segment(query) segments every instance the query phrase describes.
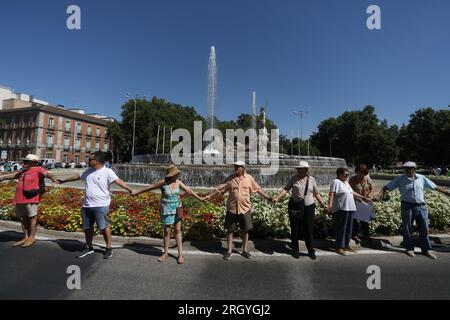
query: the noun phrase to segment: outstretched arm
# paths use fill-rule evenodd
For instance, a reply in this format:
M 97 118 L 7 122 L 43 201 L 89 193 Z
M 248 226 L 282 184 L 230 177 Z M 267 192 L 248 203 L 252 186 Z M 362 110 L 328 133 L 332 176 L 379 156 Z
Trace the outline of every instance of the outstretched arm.
M 57 178 L 52 174 L 48 172 L 48 173 L 45 174 L 44 177 L 49 179 L 53 181 L 52 182 L 59 184 L 57 183 L 59 183 Z
M 183 183 L 184 182 L 179 181 L 180 188 L 188 194 L 195 197 L 195 198 L 199 200 L 203 200 L 200 196 L 187 186 Z
M 119 186 L 126 190 L 131 194 L 133 193 L 132 189 L 121 179 L 119 178 L 114 181 L 114 183 L 118 184 Z
M 288 193 L 288 190 L 284 189 L 283 189 L 273 198 L 272 199 L 272 203 L 274 204 L 278 202 L 282 199 L 283 199 L 286 194 Z
M 0 176 L 0 182 L 3 181 L 9 180 L 13 180 L 18 179 L 19 175 L 19 173 L 15 173 L 11 174 L 5 175 Z
M 60 178 L 56 179 L 58 183 L 62 184 L 68 182 L 76 181 L 81 179 L 79 174 L 76 174 L 64 179 Z
M 265 193 L 262 189 L 258 189 L 257 193 L 261 196 L 266 200 L 270 202 L 272 202 L 272 198 Z
M 434 189 L 437 191 L 447 195 L 448 196 L 450 196 L 450 191 L 445 189 L 446 188 L 443 188 L 438 186 Z
M 139 195 L 139 194 L 154 190 L 160 188 L 164 184 L 164 180 L 161 180 L 156 183 L 142 189 L 137 191 L 132 192 L 132 195 Z

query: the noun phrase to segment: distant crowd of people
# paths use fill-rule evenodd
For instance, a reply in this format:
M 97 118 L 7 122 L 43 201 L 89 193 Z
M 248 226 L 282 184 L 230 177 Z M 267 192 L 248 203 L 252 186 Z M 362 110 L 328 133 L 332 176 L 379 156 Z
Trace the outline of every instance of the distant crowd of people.
M 182 191 L 202 201 L 208 201 L 218 194 L 229 194 L 226 203 L 225 224 L 227 243 L 227 250 L 222 259 L 230 260 L 233 253 L 233 233 L 237 230 L 241 231 L 242 243 L 242 251 L 241 255 L 249 259 L 254 258 L 248 247 L 249 231 L 253 229 L 250 195 L 256 193 L 270 203 L 275 204 L 290 192 L 290 198 L 286 210 L 289 217 L 291 235 L 292 257 L 300 258 L 299 240 L 303 233 L 309 257 L 313 260 L 317 259 L 314 247 L 314 220 L 316 209 L 316 202 L 334 218 L 335 253 L 346 257 L 348 252 L 358 252 L 350 245 L 352 237 L 357 244 L 362 239 L 370 240 L 370 220 L 374 218 L 373 201 L 380 201 L 386 191 L 399 189 L 401 196 L 401 214 L 404 244 L 407 256 L 414 257 L 414 245 L 411 237 L 412 225 L 415 220 L 419 229 L 421 251 L 424 255 L 432 259 L 436 259 L 428 235 L 428 213 L 424 198 L 425 190 L 435 190 L 450 196 L 450 191 L 438 186 L 425 176 L 416 173 L 417 165 L 413 162 L 403 163 L 404 174 L 396 177 L 377 193 L 369 174 L 368 166 L 364 164 L 358 165 L 352 177 L 347 168 L 337 168 L 336 177 L 330 184 L 328 202 L 326 203 L 320 193 L 316 180 L 309 173 L 309 164 L 303 160 L 293 168 L 297 171 L 275 197 L 270 197 L 246 171 L 246 164 L 240 160 L 233 164 L 234 172 L 210 193 L 203 198 L 180 180 L 181 171 L 174 165 L 168 166 L 165 178 L 137 191 L 133 191 L 123 180 L 119 178 L 106 162 L 104 153 L 96 152 L 91 154 L 88 160 L 89 168 L 80 174 L 75 174 L 67 178 L 58 178 L 39 165 L 39 157 L 31 154 L 23 159 L 24 169 L 16 173 L 0 176 L 0 181 L 18 179 L 14 201 L 16 208 L 16 214 L 21 220 L 24 233 L 24 238 L 13 245 L 25 248 L 32 246 L 36 241 L 38 206 L 44 191 L 43 180 L 47 178 L 58 184 L 81 180 L 85 181 L 85 193 L 81 212 L 83 229 L 85 234 L 86 248 L 77 258 L 82 258 L 94 253 L 93 244 L 94 228 L 95 224 L 103 235 L 106 245 L 104 258 L 109 260 L 113 256 L 111 232 L 108 213 L 111 200 L 110 191 L 113 182 L 134 196 L 157 189 L 161 190 L 160 211 L 160 220 L 164 227 L 163 252 L 157 261 L 164 262 L 168 256 L 171 228 L 174 227 L 178 253 L 177 263 L 183 264 L 182 232 L 183 210 L 180 195 Z

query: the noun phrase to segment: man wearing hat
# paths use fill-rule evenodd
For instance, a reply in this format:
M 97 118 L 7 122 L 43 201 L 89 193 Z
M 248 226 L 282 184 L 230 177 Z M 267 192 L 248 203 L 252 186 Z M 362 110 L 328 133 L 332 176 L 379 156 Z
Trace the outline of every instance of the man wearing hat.
M 23 162 L 23 170 L 9 175 L 1 176 L 0 181 L 9 180 L 14 180 L 18 179 L 14 201 L 16 208 L 16 216 L 21 219 L 22 227 L 24 234 L 24 238 L 13 245 L 16 247 L 26 248 L 32 246 L 36 241 L 38 207 L 40 202 L 44 187 L 43 180 L 46 178 L 50 179 L 54 182 L 57 182 L 56 178 L 41 166 L 39 166 L 39 157 L 33 154 L 29 154 L 24 158 L 20 160 Z
M 319 192 L 318 186 L 314 177 L 308 175 L 309 165 L 307 161 L 300 161 L 299 165 L 295 167 L 297 174 L 292 177 L 287 184 L 272 201 L 273 205 L 278 202 L 292 189 L 291 199 L 289 200 L 288 209 L 291 233 L 292 251 L 293 257 L 297 259 L 300 257 L 299 246 L 300 234 L 303 233 L 305 238 L 305 242 L 308 252 L 308 256 L 315 261 L 316 255 L 313 246 L 313 226 L 315 214 L 315 197 L 322 207 L 326 207 L 325 203 Z
M 248 259 L 252 259 L 252 255 L 248 249 L 248 231 L 252 229 L 253 227 L 251 215 L 251 208 L 250 193 L 257 193 L 270 202 L 271 198 L 264 192 L 251 175 L 247 174 L 245 168 L 245 162 L 241 161 L 234 162 L 234 174 L 231 175 L 212 193 L 203 199 L 207 200 L 217 194 L 224 194 L 228 191 L 229 195 L 226 206 L 227 210 L 225 224 L 227 239 L 227 252 L 224 256 L 224 260 L 229 260 L 231 256 L 233 245 L 233 232 L 239 223 L 242 234 L 243 251 L 242 255 Z
M 416 173 L 416 163 L 408 161 L 402 165 L 406 174 L 396 177 L 379 192 L 378 198 L 381 199 L 383 195 L 386 191 L 391 191 L 399 188 L 401 195 L 401 209 L 403 232 L 403 242 L 406 248 L 406 254 L 411 257 L 415 257 L 414 250 L 414 244 L 411 237 L 412 222 L 415 220 L 419 229 L 420 243 L 422 253 L 426 256 L 432 259 L 437 259 L 436 255 L 431 252 L 432 247 L 428 237 L 428 223 L 429 225 L 428 213 L 424 199 L 424 189 L 435 190 L 450 196 L 450 192 L 438 186 L 429 179 L 422 175 Z

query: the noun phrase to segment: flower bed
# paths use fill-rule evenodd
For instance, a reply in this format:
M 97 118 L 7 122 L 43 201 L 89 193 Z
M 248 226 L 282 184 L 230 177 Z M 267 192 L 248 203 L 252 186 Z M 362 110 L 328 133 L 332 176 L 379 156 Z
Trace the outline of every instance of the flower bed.
M 113 234 L 121 236 L 142 236 L 162 238 L 163 228 L 159 216 L 159 201 L 161 197 L 157 194 L 147 193 L 134 197 L 124 193 L 116 193 L 112 194 L 112 202 L 110 208 L 110 221 Z M 83 190 L 64 188 L 47 188 L 47 192 L 43 197 L 39 210 L 39 224 L 47 229 L 73 232 L 81 230 L 81 218 L 80 209 L 82 204 Z M 224 226 L 225 210 L 223 197 L 217 197 L 211 202 L 202 202 L 190 197 L 182 196 L 185 218 L 183 225 L 183 235 L 186 240 L 206 240 L 225 236 Z M 252 200 L 253 206 L 253 237 L 260 238 L 282 238 L 289 237 L 290 232 L 287 211 L 288 197 L 276 205 L 269 204 L 258 196 L 253 196 Z M 401 222 L 399 192 L 392 192 L 389 200 L 375 204 L 377 219 L 369 224 L 373 235 L 400 235 Z M 446 231 L 450 224 L 450 198 L 436 192 L 427 192 L 426 196 L 430 217 L 430 227 L 436 231 Z M 0 184 L 0 220 L 15 220 L 15 208 L 12 202 L 15 190 L 15 183 Z M 324 213 L 322 209 L 316 210 L 315 233 L 317 237 L 333 236 L 332 217 Z M 326 201 L 328 196 L 324 195 Z

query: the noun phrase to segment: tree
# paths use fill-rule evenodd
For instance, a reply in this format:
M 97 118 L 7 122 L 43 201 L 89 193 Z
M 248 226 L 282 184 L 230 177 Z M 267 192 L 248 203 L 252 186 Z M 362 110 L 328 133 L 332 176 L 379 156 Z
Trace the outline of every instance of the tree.
M 374 164 L 389 164 L 397 158 L 398 152 L 398 148 L 396 144 L 396 139 L 398 128 L 395 126 L 389 127 L 386 120 L 380 121 L 375 113 L 375 107 L 368 105 L 361 111 L 348 111 L 336 118 L 330 118 L 321 122 L 318 127 L 318 132 L 314 133 L 312 137 L 312 142 L 320 151 L 322 155 L 330 155 L 330 149 L 332 149 L 332 156 L 346 159 L 349 162 L 354 164 L 361 163 L 365 163 L 370 166 Z
M 450 146 L 449 142 L 450 132 L 450 110 L 440 110 L 436 111 L 431 108 L 418 109 L 414 114 L 410 115 L 410 119 L 408 125 L 403 125 L 399 131 L 397 142 L 400 147 L 400 159 L 403 161 L 411 160 L 429 165 L 434 165 L 441 164 L 448 165 L 450 162 Z

